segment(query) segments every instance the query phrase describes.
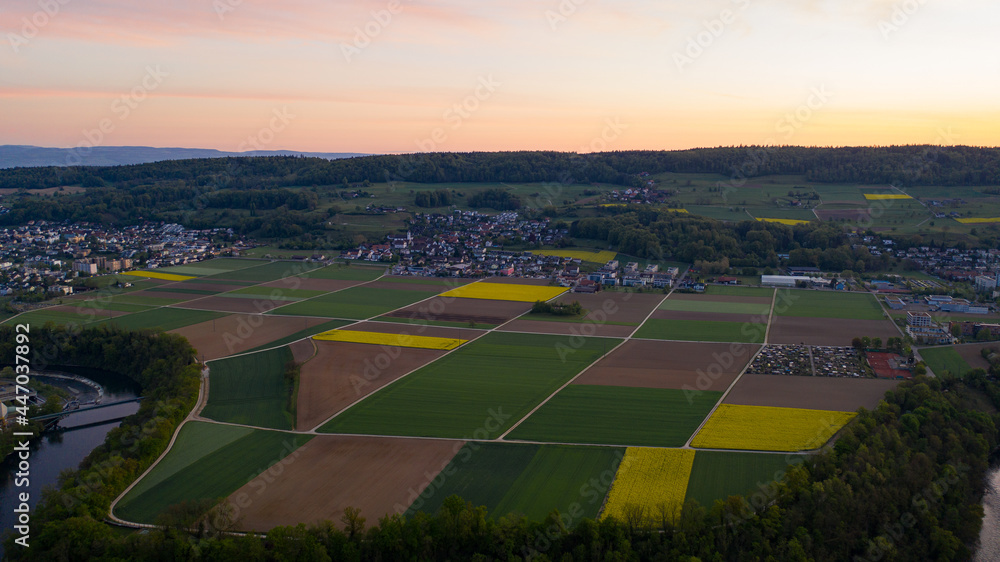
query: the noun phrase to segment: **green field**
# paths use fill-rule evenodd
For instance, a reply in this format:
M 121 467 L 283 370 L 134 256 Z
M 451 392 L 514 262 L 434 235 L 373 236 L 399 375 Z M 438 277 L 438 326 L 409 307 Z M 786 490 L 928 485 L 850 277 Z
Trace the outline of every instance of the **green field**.
M 771 298 L 774 294 L 774 289 L 757 287 L 747 287 L 724 285 L 707 285 L 705 295 L 722 295 L 735 296 L 758 297 L 764 297 Z M 759 283 L 759 278 L 756 279 Z
M 316 297 L 327 293 L 328 291 L 297 289 L 274 287 L 255 286 L 234 290 L 224 294 L 221 296 L 234 297 L 261 298 L 262 297 L 273 300 L 278 300 L 297 301 Z
M 167 306 L 178 302 L 182 302 L 186 299 L 153 297 L 142 295 L 122 294 L 118 294 L 107 298 L 102 298 L 97 296 L 93 299 L 86 301 L 88 307 L 93 303 L 99 304 L 99 301 L 104 301 L 125 304 L 133 304 L 144 305 L 152 307 Z
M 208 402 L 202 413 L 204 417 L 220 421 L 277 429 L 294 429 L 294 416 L 290 410 L 292 386 L 284 374 L 286 364 L 294 358 L 288 347 L 280 348 L 209 362 L 210 373 Z
M 195 263 L 176 266 L 172 266 L 158 269 L 158 271 L 175 274 L 194 276 L 209 276 L 247 268 L 262 264 L 264 262 L 253 260 L 244 260 L 232 258 L 219 258 Z
M 716 206 L 694 205 L 686 205 L 686 208 L 691 215 L 701 216 L 711 218 L 718 220 L 735 222 L 744 221 L 750 221 L 754 219 L 744 211 L 741 206 Z
M 349 324 L 353 323 L 352 321 L 340 320 L 333 320 L 302 330 L 295 333 L 266 344 L 247 350 L 246 353 L 272 348 L 289 344 L 316 334 L 342 327 Z
M 142 312 L 156 307 L 152 305 L 147 305 L 124 302 L 120 302 L 112 300 L 92 300 L 88 301 L 80 301 L 67 303 L 68 306 L 101 310 L 107 310 L 125 312 Z
M 611 480 L 624 453 L 623 448 L 495 443 L 469 443 L 458 452 L 444 472 L 449 475 L 428 499 L 419 498 L 409 507 L 408 516 L 418 511 L 436 513 L 448 496 L 457 495 L 477 506 L 486 506 L 492 518 L 498 518 L 511 513 L 521 514 L 539 523 L 555 509 L 564 514 L 578 513 L 577 517 L 596 518 Z
M 600 385 L 570 385 L 561 391 L 514 430 L 507 438 L 519 440 L 638 446 L 678 447 L 683 446 L 722 395 L 722 392 L 703 392 L 691 395 L 690 400 L 683 390 L 604 386 Z
M 160 329 L 164 331 L 168 331 L 226 316 L 228 314 L 219 312 L 171 308 L 159 308 L 116 318 L 102 320 L 99 324 L 111 324 L 131 330 L 150 329 Z
M 946 347 L 924 348 L 919 349 L 920 355 L 928 366 L 936 375 L 941 376 L 946 370 L 953 375 L 960 376 L 972 369 L 965 359 L 961 357 L 954 347 L 948 346 Z
M 307 271 L 310 271 L 316 267 L 306 263 L 286 261 L 277 261 L 268 263 L 255 262 L 260 265 L 212 275 L 209 279 L 220 279 L 242 281 L 249 281 L 261 283 L 273 281 Z
M 197 449 L 191 453 L 184 447 L 175 446 L 163 462 L 178 454 L 177 459 L 170 462 L 158 482 L 139 491 L 133 490 L 116 507 L 115 514 L 126 520 L 154 525 L 158 516 L 171 506 L 185 501 L 222 500 L 311 439 L 311 435 L 295 435 L 275 431 L 257 430 L 242 436 L 235 435 L 228 428 L 222 432 L 206 436 L 207 430 L 198 428 L 189 439 L 188 443 L 197 444 L 215 438 L 229 442 L 216 448 L 211 444 L 196 445 Z M 194 455 L 213 449 L 197 459 Z M 149 476 L 153 476 L 158 469 L 154 468 Z
M 465 438 L 495 438 L 568 380 L 620 342 L 610 339 L 492 332 L 381 390 L 329 422 L 320 429 L 324 432 Z
M 805 459 L 801 456 L 777 454 L 728 452 L 704 451 L 697 451 L 688 484 L 686 499 L 696 500 L 704 507 L 711 508 L 716 500 L 723 500 L 732 495 L 748 495 L 766 489 L 776 477 L 781 478 L 789 467 Z
M 271 312 L 271 314 L 329 317 L 361 320 L 371 318 L 431 297 L 435 292 L 401 290 L 397 291 L 366 287 L 353 287 L 344 290 L 281 307 Z
M 168 287 L 154 287 L 146 290 L 152 292 L 164 292 L 195 295 L 208 296 L 219 294 L 222 291 L 214 291 L 198 289 L 193 289 L 185 288 L 180 285 L 172 285 Z
M 9 318 L 2 324 L 29 324 L 33 326 L 41 326 L 48 322 L 51 322 L 57 325 L 86 324 L 99 320 L 101 316 L 94 316 L 81 312 L 81 313 L 57 311 L 53 311 L 46 309 L 38 309 L 21 314 L 15 317 Z
M 667 298 L 657 309 L 662 310 L 719 313 L 746 314 L 767 317 L 770 311 L 770 304 L 759 304 L 732 302 L 725 302 L 706 300 L 683 300 Z
M 498 326 L 494 324 L 476 323 L 471 325 L 467 322 L 442 321 L 438 320 L 429 320 L 417 317 L 415 318 L 406 318 L 386 316 L 380 316 L 372 321 L 409 324 L 417 327 L 424 326 L 436 326 L 458 328 L 464 328 L 482 330 L 487 330 Z
M 754 343 L 763 343 L 766 326 L 762 323 L 753 323 L 683 320 L 651 319 L 646 321 L 633 337 L 648 339 L 687 341 L 733 342 Z
M 332 265 L 304 273 L 300 276 L 307 278 L 316 279 L 365 281 L 371 281 L 381 276 L 387 270 L 383 267 L 373 267 L 350 265 Z
M 884 318 L 884 314 L 878 303 L 872 295 L 867 293 L 852 293 L 828 291 L 804 290 L 796 290 L 779 293 L 775 308 L 775 313 L 784 316 L 851 319 L 864 320 L 880 320 Z

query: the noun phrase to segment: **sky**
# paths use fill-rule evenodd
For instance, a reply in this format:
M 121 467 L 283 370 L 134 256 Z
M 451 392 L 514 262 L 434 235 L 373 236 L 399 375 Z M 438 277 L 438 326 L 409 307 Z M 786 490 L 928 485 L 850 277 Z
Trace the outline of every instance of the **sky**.
M 906 144 L 998 145 L 1000 134 L 1000 34 L 996 33 L 1000 4 L 994 0 L 504 0 L 362 0 L 4 0 L 0 10 L 0 143 L 59 147 L 126 146 L 381 153 L 435 151 L 551 150 L 566 151 L 651 150 L 740 145 L 848 146 Z

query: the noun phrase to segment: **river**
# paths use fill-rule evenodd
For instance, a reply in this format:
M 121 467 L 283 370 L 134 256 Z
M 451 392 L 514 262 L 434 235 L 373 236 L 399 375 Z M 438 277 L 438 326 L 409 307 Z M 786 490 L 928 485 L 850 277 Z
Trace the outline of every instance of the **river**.
M 41 496 L 42 488 L 56 484 L 60 473 L 66 469 L 75 469 L 94 448 L 103 443 L 107 432 L 121 424 L 119 418 L 135 413 L 139 407 L 139 403 L 129 403 L 71 415 L 60 423 L 60 429 L 49 431 L 32 443 L 30 457 L 30 483 L 27 489 L 30 494 L 29 505 L 33 508 Z M 5 533 L 15 525 L 15 516 L 13 512 L 18 494 L 27 490 L 14 486 L 14 473 L 18 471 L 16 455 L 11 455 L 0 464 L 0 506 L 4 507 L 0 515 L 0 532 Z M 88 371 L 82 375 L 104 386 L 103 402 L 107 403 L 137 397 L 139 390 L 135 384 L 127 378 L 117 375 Z M 54 386 L 73 387 L 83 402 L 96 394 L 86 385 L 37 375 L 38 379 Z M 36 537 L 39 529 L 32 527 L 31 534 Z M 0 558 L 3 558 L 3 545 L 0 543 Z
M 994 466 L 988 474 L 987 490 L 984 499 L 984 515 L 979 547 L 975 557 L 976 562 L 994 562 L 1000 560 L 1000 466 Z

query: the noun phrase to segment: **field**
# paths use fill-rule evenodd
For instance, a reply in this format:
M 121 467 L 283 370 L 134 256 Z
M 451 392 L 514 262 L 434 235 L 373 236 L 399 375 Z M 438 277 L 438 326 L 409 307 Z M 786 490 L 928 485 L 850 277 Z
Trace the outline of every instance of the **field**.
M 375 280 L 384 274 L 386 270 L 384 267 L 361 266 L 355 265 L 332 265 L 323 268 L 311 270 L 301 274 L 302 277 L 310 279 L 344 280 L 353 281 L 361 281 L 365 282 Z
M 112 324 L 119 327 L 133 330 L 148 329 L 168 331 L 208 321 L 225 316 L 225 314 L 218 312 L 170 308 L 158 308 L 151 310 L 140 312 L 119 318 L 101 321 L 100 324 Z
M 678 447 L 683 446 L 721 396 L 720 392 L 688 392 L 672 389 L 578 385 L 570 385 L 558 393 L 509 434 L 508 439 L 518 440 L 637 446 Z
M 854 411 L 862 407 L 872 410 L 884 396 L 886 391 L 894 389 L 900 381 L 883 379 L 864 379 L 833 377 L 812 377 L 781 375 L 748 374 L 742 377 L 725 399 L 725 404 L 845 411 Z
M 354 343 L 314 341 L 318 353 L 301 367 L 297 408 L 297 427 L 302 430 L 312 429 L 357 401 L 408 373 L 442 356 L 445 352 L 436 350 L 405 348 L 397 349 Z
M 161 471 L 158 464 L 147 477 L 160 481 L 150 487 L 140 482 L 116 507 L 115 514 L 126 520 L 151 524 L 169 507 L 185 501 L 213 500 L 227 496 L 308 442 L 313 437 L 309 435 L 296 435 L 273 431 L 255 430 L 241 436 L 230 429 L 214 424 L 210 424 L 212 429 L 196 430 L 188 441 L 200 444 L 194 447 L 175 446 L 161 462 L 168 465 Z M 224 445 L 216 440 L 227 441 Z M 212 433 L 206 436 L 202 431 Z
M 578 513 L 577 517 L 596 518 L 603 500 L 624 452 L 622 448 L 500 443 L 468 443 L 460 450 L 439 478 L 440 483 L 414 499 L 407 514 L 418 512 L 437 513 L 447 496 L 458 495 L 476 505 L 485 505 L 491 517 L 498 517 L 511 513 L 522 514 L 532 521 L 542 521 L 555 508 L 562 514 Z
M 806 290 L 795 291 L 781 292 L 775 307 L 775 314 L 782 316 L 787 316 L 821 318 L 833 318 L 863 320 L 881 320 L 885 315 L 873 296 L 867 293 L 853 293 Z
M 709 285 L 704 294 L 711 296 L 716 295 L 735 296 L 754 297 L 771 299 L 774 294 L 775 290 L 770 288 L 756 287 L 733 286 L 727 285 Z
M 317 524 L 327 520 L 340 522 L 346 507 L 359 508 L 361 516 L 373 523 L 383 517 L 404 512 L 412 500 L 432 483 L 432 479 L 464 444 L 460 441 L 416 440 L 346 436 L 318 436 L 283 460 L 279 479 L 274 473 L 263 474 L 229 495 L 228 500 L 241 517 L 241 528 L 263 532 L 280 525 Z
M 495 438 L 561 385 L 618 343 L 613 339 L 579 338 L 571 348 L 569 338 L 563 337 L 493 332 L 476 340 L 371 396 L 322 427 L 323 432 L 462 438 L 480 434 Z
M 215 259 L 189 264 L 159 268 L 159 271 L 197 277 L 213 275 L 256 266 L 267 262 L 256 260 L 252 260 L 228 258 L 215 258 Z
M 734 344 L 665 342 L 646 340 L 630 340 L 602 359 L 574 380 L 574 384 L 689 390 L 725 391 L 759 347 L 755 345 Z
M 253 286 L 235 290 L 224 294 L 228 297 L 257 298 L 266 298 L 272 300 L 279 300 L 296 301 L 321 296 L 328 291 L 274 287 L 258 286 Z
M 761 303 L 703 300 L 697 300 L 668 298 L 659 306 L 658 310 L 737 314 L 753 315 L 767 317 L 770 311 L 771 306 L 769 298 L 765 304 Z
M 801 224 L 807 224 L 811 221 L 808 219 L 801 219 L 779 218 L 767 218 L 759 217 L 755 220 L 766 222 L 772 222 L 790 226 Z
M 782 478 L 789 467 L 800 463 L 805 457 L 762 453 L 746 453 L 715 451 L 696 451 L 687 486 L 686 499 L 696 501 L 706 508 L 711 508 L 716 500 L 724 500 L 732 495 L 740 496 L 768 489 L 771 482 Z
M 170 281 L 183 281 L 192 279 L 195 277 L 170 273 L 166 273 L 157 271 L 129 271 L 122 274 L 132 276 L 143 278 L 156 279 Z
M 315 335 L 313 339 L 321 341 L 338 341 L 351 343 L 427 349 L 452 350 L 467 342 L 467 340 L 452 338 L 446 338 L 405 334 L 385 333 L 336 329 Z
M 827 442 L 835 433 L 854 417 L 853 413 L 830 411 L 721 404 L 690 443 L 692 447 L 710 449 L 731 449 L 765 451 L 797 451 L 817 449 Z
M 890 337 L 900 337 L 900 333 L 892 322 L 887 320 L 858 320 L 838 318 L 818 318 L 787 316 L 774 316 L 767 343 L 819 345 L 850 346 L 853 338 L 865 336 L 879 337 L 885 342 Z
M 107 313 L 101 313 L 85 309 L 80 309 L 68 307 L 51 307 L 30 311 L 8 319 L 2 324 L 19 324 L 24 323 L 39 326 L 49 322 L 59 325 L 78 324 L 85 324 L 94 322 L 107 317 Z
M 477 282 L 453 289 L 441 294 L 442 297 L 451 297 L 524 302 L 547 301 L 567 291 L 565 287 L 554 287 L 534 285 L 525 285 L 510 283 L 484 282 Z
M 588 262 L 602 264 L 602 265 L 616 258 L 617 253 L 613 251 L 603 250 L 568 250 L 558 249 L 556 250 L 532 250 L 532 254 L 544 256 L 556 256 L 564 258 L 577 259 Z
M 209 393 L 208 402 L 201 415 L 207 418 L 227 422 L 276 429 L 294 429 L 295 418 L 289 407 L 292 399 L 292 383 L 285 376 L 285 365 L 294 358 L 287 346 L 270 350 L 210 362 Z
M 317 267 L 306 263 L 284 261 L 275 261 L 254 266 L 211 275 L 205 279 L 216 279 L 253 282 L 258 283 L 273 281 L 313 270 Z
M 695 451 L 687 449 L 657 449 L 629 447 L 621 463 L 602 515 L 629 522 L 642 522 L 647 524 L 670 523 L 676 522 L 685 499 L 689 478 L 695 458 Z
M 297 302 L 272 310 L 272 314 L 354 319 L 358 320 L 371 318 L 431 297 L 434 293 L 401 290 L 395 291 L 373 288 L 365 286 L 359 286 L 307 300 Z
M 651 318 L 645 322 L 635 335 L 636 338 L 700 342 L 730 342 L 763 343 L 766 325 L 762 323 L 752 323 L 665 319 Z
M 264 347 L 277 347 L 316 333 L 344 325 L 346 321 L 326 322 L 322 319 L 306 317 L 280 317 L 261 315 L 234 314 L 172 330 L 171 332 L 184 336 L 197 350 L 199 359 L 206 360 L 219 359 L 230 355 L 252 351 Z
M 961 356 L 956 348 L 952 346 L 945 347 L 923 348 L 918 350 L 920 356 L 935 375 L 940 376 L 945 372 L 949 372 L 953 375 L 959 376 L 963 375 L 972 368 L 966 360 Z

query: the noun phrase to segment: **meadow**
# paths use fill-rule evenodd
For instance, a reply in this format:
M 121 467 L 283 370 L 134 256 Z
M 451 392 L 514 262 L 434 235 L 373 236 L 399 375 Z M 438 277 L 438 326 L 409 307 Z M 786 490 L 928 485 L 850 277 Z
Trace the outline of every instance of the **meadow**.
M 758 343 L 763 342 L 766 326 L 762 323 L 746 323 L 696 320 L 672 320 L 651 318 L 644 323 L 633 336 L 637 338 L 684 341 L 729 342 Z

